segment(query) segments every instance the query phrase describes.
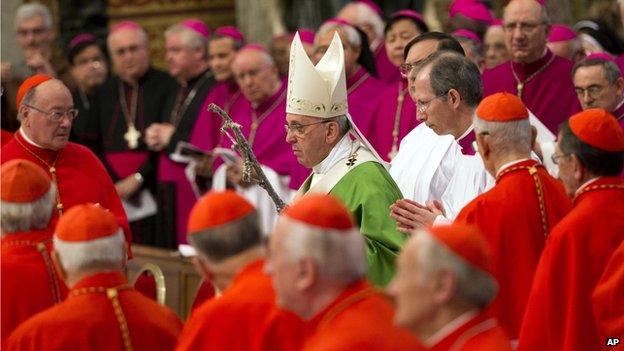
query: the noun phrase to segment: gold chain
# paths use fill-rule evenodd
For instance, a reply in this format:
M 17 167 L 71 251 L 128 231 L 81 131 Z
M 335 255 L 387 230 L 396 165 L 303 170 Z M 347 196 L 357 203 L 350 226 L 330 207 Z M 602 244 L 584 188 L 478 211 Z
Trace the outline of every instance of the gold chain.
M 49 239 L 40 241 L 26 240 L 19 240 L 4 242 L 1 244 L 4 246 L 21 246 L 32 247 L 36 249 L 41 255 L 45 265 L 49 280 L 50 286 L 50 290 L 52 294 L 53 300 L 55 304 L 61 302 L 62 299 L 60 291 L 60 286 L 58 280 L 58 276 L 52 262 L 45 243 L 52 241 Z
M 397 105 L 395 113 L 394 123 L 393 127 L 392 138 L 393 138 L 391 150 L 388 155 L 389 159 L 391 160 L 395 157 L 398 152 L 398 141 L 399 137 L 402 108 L 403 100 L 404 102 L 405 91 L 402 80 L 400 80 L 398 87 L 399 90 L 397 98 Z
M 548 237 L 548 220 L 546 212 L 545 202 L 543 188 L 539 177 L 537 167 L 544 167 L 540 165 L 535 165 L 533 166 L 518 166 L 509 168 L 505 170 L 498 175 L 496 179 L 497 181 L 507 174 L 513 172 L 517 170 L 528 170 L 534 181 L 536 188 L 537 195 L 541 218 L 542 228 L 544 237 Z
M 594 185 L 588 186 L 584 188 L 579 192 L 575 195 L 574 200 L 578 199 L 580 195 L 591 191 L 609 189 L 620 189 L 624 190 L 624 184 L 605 184 L 601 185 Z
M 256 111 L 252 106 L 252 122 L 250 127 L 250 131 L 248 141 L 249 146 L 253 148 L 253 144 L 256 136 L 257 130 L 266 117 L 285 99 L 286 92 L 285 89 L 275 102 L 265 111 L 258 118 Z
M 128 324 L 119 300 L 119 291 L 131 289 L 131 285 L 125 284 L 119 286 L 111 288 L 97 287 L 86 287 L 71 291 L 70 295 L 74 297 L 87 294 L 100 293 L 105 293 L 108 299 L 110 300 L 121 331 L 125 351 L 132 351 L 133 349 L 132 343 L 129 332 Z
M 55 166 L 61 153 L 60 149 L 56 154 L 56 156 L 52 164 L 53 165 L 48 164 L 45 160 L 32 151 L 25 145 L 20 141 L 19 137 L 16 136 L 15 139 L 20 146 L 25 150 L 44 164 L 48 169 L 50 173 L 53 183 L 57 185 L 56 194 L 56 203 L 57 201 L 56 207 L 59 213 L 59 216 L 63 214 L 63 205 L 61 199 L 60 192 L 60 188 L 57 179 L 56 170 Z
M 535 72 L 528 77 L 523 81 L 520 81 L 520 80 L 515 71 L 513 67 L 513 64 L 510 60 L 510 65 L 512 72 L 513 75 L 517 83 L 517 96 L 522 99 L 522 94 L 525 84 L 526 84 L 540 73 L 546 69 L 554 60 L 556 55 L 553 54 L 552 56 L 547 63 Z

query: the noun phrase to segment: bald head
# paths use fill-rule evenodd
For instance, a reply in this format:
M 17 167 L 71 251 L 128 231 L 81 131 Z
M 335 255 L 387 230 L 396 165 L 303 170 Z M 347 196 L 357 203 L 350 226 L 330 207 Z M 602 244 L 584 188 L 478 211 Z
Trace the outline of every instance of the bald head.
M 505 42 L 512 58 L 515 62 L 524 63 L 530 63 L 535 61 L 542 57 L 546 46 L 548 33 L 550 29 L 550 22 L 545 8 L 534 0 L 513 0 L 505 7 L 503 17 L 505 33 Z
M 126 27 L 113 31 L 108 38 L 108 45 L 110 54 L 115 72 L 121 79 L 129 83 L 135 82 L 145 74 L 149 67 L 149 47 L 146 33 L 142 28 Z
M 265 101 L 278 91 L 280 83 L 277 67 L 269 53 L 260 49 L 242 48 L 236 55 L 232 64 L 232 71 L 235 79 L 245 97 L 254 104 L 259 104 Z

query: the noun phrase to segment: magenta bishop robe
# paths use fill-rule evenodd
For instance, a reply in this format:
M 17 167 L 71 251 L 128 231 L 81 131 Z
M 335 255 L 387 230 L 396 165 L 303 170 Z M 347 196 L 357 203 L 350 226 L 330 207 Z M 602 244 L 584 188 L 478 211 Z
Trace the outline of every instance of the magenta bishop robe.
M 525 82 L 521 98 L 529 110 L 531 110 L 549 130 L 556 134 L 560 124 L 572 115 L 581 110 L 571 78 L 571 71 L 574 64 L 569 60 L 555 55 L 548 49 L 545 56 L 530 64 L 522 64 L 508 61 L 490 69 L 486 69 L 483 74 L 484 97 L 503 91 L 518 94 L 518 81 L 514 76 L 514 71 L 519 80 Z

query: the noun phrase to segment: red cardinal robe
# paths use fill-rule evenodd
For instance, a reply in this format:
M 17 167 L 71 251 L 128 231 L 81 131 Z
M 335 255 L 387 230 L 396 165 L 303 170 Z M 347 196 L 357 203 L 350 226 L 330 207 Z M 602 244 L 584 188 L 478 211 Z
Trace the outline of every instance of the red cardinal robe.
M 195 310 L 186 324 L 179 341 L 176 350 L 228 350 L 232 351 L 275 350 L 300 350 L 300 343 L 303 336 L 303 321 L 293 314 L 288 312 L 278 310 L 275 304 L 275 296 L 270 277 L 263 273 L 264 260 L 259 260 L 249 264 L 240 271 L 229 286 L 220 297 L 211 299 L 207 301 Z
M 499 292 L 491 307 L 494 314 L 511 339 L 517 339 L 526 304 L 537 265 L 545 243 L 546 237 L 551 228 L 561 220 L 571 209 L 571 203 L 561 183 L 550 176 L 546 170 L 534 160 L 521 160 L 499 170 L 495 186 L 490 190 L 480 195 L 463 208 L 455 220 L 457 222 L 475 225 L 481 229 L 492 249 L 493 274 L 499 284 Z M 544 195 L 539 196 L 535 176 L 539 182 L 539 192 Z M 544 214 L 540 208 L 540 202 L 544 207 Z
M 0 158 L 2 164 L 13 159 L 25 159 L 40 165 L 50 176 L 50 166 L 54 165 L 56 172 L 57 188 L 64 211 L 77 204 L 96 203 L 109 210 L 116 216 L 123 229 L 128 245 L 128 256 L 133 257 L 130 249 L 131 235 L 125 211 L 110 177 L 99 159 L 87 148 L 81 145 L 69 142 L 64 149 L 57 152 L 51 150 L 40 148 L 28 142 L 19 130 L 13 139 L 1 149 Z M 51 222 L 54 226 L 58 218 L 58 211 L 54 211 Z
M 624 247 L 624 242 L 623 240 L 609 261 L 601 279 L 592 296 L 593 309 L 599 334 L 603 341 L 609 338 L 619 338 L 619 347 L 613 350 L 624 350 Z
M 5 235 L 1 240 L 1 258 L 0 281 L 2 306 L 1 311 L 2 320 L 0 328 L 3 342 L 18 325 L 32 316 L 62 301 L 67 296 L 67 288 L 63 282 L 58 276 L 50 258 L 50 252 L 52 241 L 52 228 L 27 232 L 18 232 Z
M 144 296 L 128 285 L 125 277 L 119 273 L 100 273 L 82 279 L 70 290 L 68 299 L 56 306 L 36 315 L 17 328 L 7 341 L 6 350 L 86 350 L 106 350 L 111 351 L 128 349 L 129 344 L 133 350 L 167 351 L 173 349 L 182 325 L 181 321 L 173 312 Z
M 605 341 L 600 339 L 592 310 L 591 296 L 611 255 L 624 238 L 624 180 L 619 177 L 600 177 L 583 185 L 578 191 L 573 202 L 574 208 L 551 231 L 536 271 L 521 330 L 518 350 L 554 350 L 579 351 L 600 350 Z
M 433 351 L 512 351 L 509 339 L 495 318 L 490 317 L 484 312 L 469 311 L 454 321 L 459 324 L 454 329 L 450 330 L 443 336 L 438 336 L 441 338 L 426 350 Z
M 422 347 L 414 336 L 407 331 L 394 326 L 393 321 L 394 310 L 388 300 L 366 281 L 361 280 L 349 286 L 331 303 L 308 322 L 307 333 L 302 350 L 309 351 L 349 350 L 390 351 L 395 350 L 399 351 L 422 350 Z

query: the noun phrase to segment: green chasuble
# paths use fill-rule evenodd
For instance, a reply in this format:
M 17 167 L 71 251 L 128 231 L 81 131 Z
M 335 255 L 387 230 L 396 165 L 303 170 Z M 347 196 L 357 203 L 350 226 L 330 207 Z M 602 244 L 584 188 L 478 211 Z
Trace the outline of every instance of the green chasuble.
M 366 253 L 368 265 L 368 278 L 375 285 L 385 287 L 393 277 L 395 273 L 396 258 L 407 236 L 396 230 L 396 222 L 389 215 L 389 206 L 403 197 L 400 190 L 385 168 L 379 162 L 364 162 L 349 170 L 336 184 L 329 193 L 340 199 L 352 213 L 366 240 Z M 301 188 L 305 193 L 309 189 L 311 178 L 308 178 Z

